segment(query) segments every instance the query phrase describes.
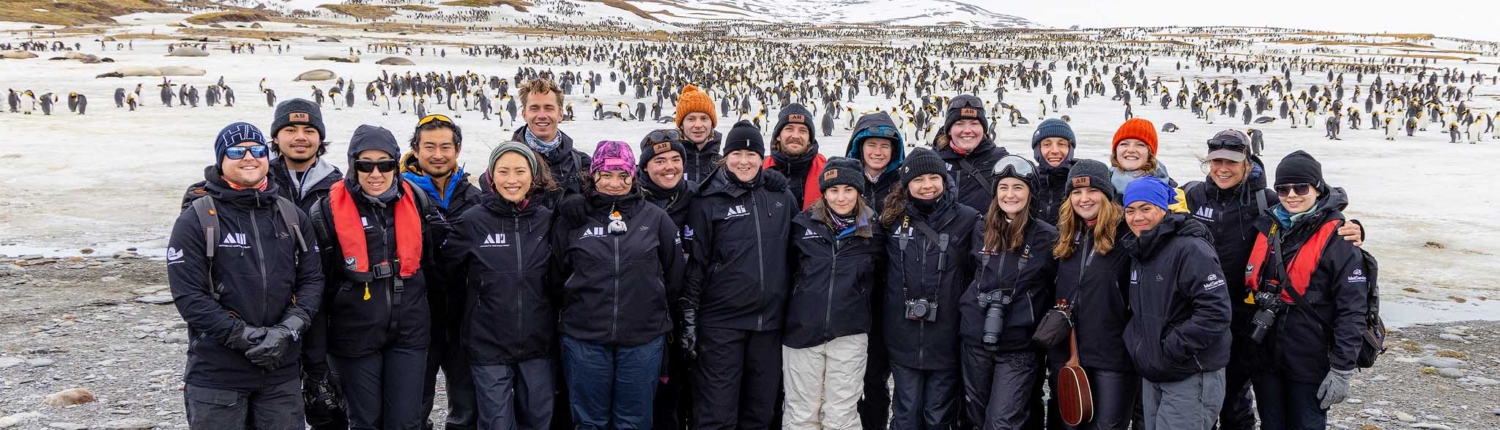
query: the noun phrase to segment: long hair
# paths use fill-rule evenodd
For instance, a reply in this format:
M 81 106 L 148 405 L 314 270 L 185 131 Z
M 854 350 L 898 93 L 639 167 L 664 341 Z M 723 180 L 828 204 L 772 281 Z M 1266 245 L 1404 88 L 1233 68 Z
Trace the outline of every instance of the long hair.
M 881 223 L 887 228 L 892 227 L 896 221 L 904 215 L 908 196 L 907 184 L 901 182 L 899 190 L 893 190 L 888 194 L 884 200 L 884 206 L 880 218 Z
M 1098 255 L 1106 255 L 1112 251 L 1117 230 L 1123 217 L 1123 209 L 1116 203 L 1109 199 L 1105 199 L 1099 211 L 1093 231 L 1093 238 L 1094 250 Z M 1065 198 L 1059 211 L 1058 242 L 1054 248 L 1054 254 L 1057 259 L 1065 259 L 1071 256 L 1074 251 L 1073 239 L 1076 234 L 1086 227 L 1086 221 L 1076 215 L 1072 207 L 1070 198 Z
M 543 160 L 539 159 L 536 170 L 533 174 L 533 181 L 532 186 L 527 195 L 528 198 L 548 192 L 560 188 L 552 175 L 549 165 Z
M 983 251 L 991 253 L 998 253 L 1002 251 L 1014 251 L 1019 248 L 1024 241 L 1024 231 L 1029 220 L 1031 198 L 1026 199 L 1026 207 L 1013 217 L 1008 219 L 1008 215 L 1000 208 L 998 197 L 992 200 L 984 220 L 984 244 Z

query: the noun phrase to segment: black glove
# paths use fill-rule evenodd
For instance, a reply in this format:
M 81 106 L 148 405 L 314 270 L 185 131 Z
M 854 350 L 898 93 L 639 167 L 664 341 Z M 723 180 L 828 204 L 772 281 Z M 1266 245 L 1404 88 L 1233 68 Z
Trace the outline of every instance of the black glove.
M 764 169 L 761 174 L 762 175 L 762 179 L 767 189 L 775 192 L 779 192 L 787 189 L 788 184 L 788 180 L 785 175 L 780 172 L 773 169 Z
M 253 327 L 244 324 L 241 320 L 236 320 L 234 326 L 231 330 L 230 335 L 224 342 L 225 346 L 239 352 L 243 352 L 261 343 L 267 332 L 267 328 Z
M 582 195 L 570 193 L 561 198 L 557 205 L 557 212 L 567 229 L 569 229 L 584 224 L 588 218 L 589 206 L 587 201 Z
M 681 347 L 689 360 L 696 360 L 697 356 L 696 345 L 696 332 L 697 328 L 696 315 L 696 309 L 690 308 L 684 308 L 682 311 L 682 319 L 683 321 L 679 341 Z
M 288 317 L 276 326 L 266 330 L 264 338 L 259 344 L 245 351 L 245 356 L 257 365 L 269 370 L 274 370 L 282 366 L 293 342 L 298 340 L 307 325 L 304 319 L 297 315 L 293 315 Z
M 1182 223 L 1179 233 L 1182 236 L 1196 236 L 1203 237 L 1212 243 L 1212 237 L 1210 232 L 1204 224 L 1197 220 L 1189 219 Z

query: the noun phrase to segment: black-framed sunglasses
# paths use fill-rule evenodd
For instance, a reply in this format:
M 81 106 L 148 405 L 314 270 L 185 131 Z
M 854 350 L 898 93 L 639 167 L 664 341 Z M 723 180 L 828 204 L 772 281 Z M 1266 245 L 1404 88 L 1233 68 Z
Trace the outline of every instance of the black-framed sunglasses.
M 1279 197 L 1286 197 L 1295 192 L 1295 194 L 1300 196 L 1309 194 L 1313 188 L 1315 184 L 1304 183 L 1290 184 L 1276 185 L 1274 188 Z
M 225 152 L 226 157 L 233 160 L 239 160 L 244 158 L 248 154 L 254 158 L 267 158 L 269 149 L 267 145 L 256 145 L 254 146 L 236 146 L 228 147 Z
M 1210 151 L 1225 150 L 1225 149 L 1233 151 L 1242 152 L 1248 147 L 1245 142 L 1238 138 L 1233 138 L 1227 137 L 1225 138 L 1219 138 L 1211 139 L 1207 141 Z
M 378 169 L 381 173 L 393 171 L 398 167 L 398 160 L 382 160 L 378 161 L 360 160 L 355 160 L 353 164 L 354 170 L 363 173 L 370 173 Z

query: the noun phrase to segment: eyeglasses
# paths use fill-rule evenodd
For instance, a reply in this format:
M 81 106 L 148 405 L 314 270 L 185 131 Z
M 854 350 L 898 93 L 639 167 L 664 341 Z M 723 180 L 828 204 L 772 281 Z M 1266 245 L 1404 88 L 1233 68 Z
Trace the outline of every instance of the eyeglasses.
M 993 168 L 993 175 L 998 178 L 1009 177 L 1015 177 L 1029 182 L 1035 177 L 1036 169 L 1035 165 L 1030 161 L 1019 156 L 1009 155 L 997 161 Z
M 225 156 L 230 159 L 237 160 L 243 159 L 247 153 L 254 158 L 266 158 L 268 155 L 268 147 L 265 145 L 257 145 L 253 146 L 236 146 L 228 147 L 225 152 Z
M 427 116 L 420 119 L 417 125 L 419 127 L 423 126 L 434 121 L 439 121 L 451 124 L 454 122 L 450 118 L 444 115 L 438 114 L 433 114 Z
M 1207 141 L 1210 151 L 1225 150 L 1225 149 L 1233 151 L 1242 152 L 1246 149 L 1247 146 L 1245 142 L 1236 137 L 1226 137 L 1224 138 L 1219 138 L 1211 139 Z
M 1309 194 L 1313 188 L 1313 184 L 1303 183 L 1298 184 L 1292 184 L 1276 185 L 1274 188 L 1279 197 L 1286 197 L 1295 192 L 1295 194 L 1300 196 Z
M 383 160 L 377 161 L 359 160 L 355 160 L 352 167 L 357 171 L 363 173 L 370 173 L 378 169 L 381 173 L 394 171 L 398 164 L 398 160 Z

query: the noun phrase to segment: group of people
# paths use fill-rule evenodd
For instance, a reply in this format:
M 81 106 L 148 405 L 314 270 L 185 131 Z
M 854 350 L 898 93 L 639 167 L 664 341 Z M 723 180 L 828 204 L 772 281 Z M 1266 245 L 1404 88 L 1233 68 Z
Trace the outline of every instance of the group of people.
M 579 428 L 832 429 L 1060 428 L 1058 376 L 1065 366 L 1080 365 L 1092 385 L 1093 416 L 1072 429 L 1158 429 L 1255 428 L 1323 428 L 1328 408 L 1346 397 L 1370 308 L 1362 227 L 1344 221 L 1345 193 L 1325 181 L 1319 161 L 1299 150 L 1280 160 L 1273 188 L 1245 133 L 1227 129 L 1207 141 L 1203 180 L 1178 185 L 1158 160 L 1156 128 L 1144 119 L 1129 119 L 1115 132 L 1108 163 L 1076 158 L 1077 140 L 1066 120 L 1044 120 L 1032 134 L 1032 157 L 1012 154 L 992 141 L 984 102 L 969 94 L 950 99 L 937 140 L 910 151 L 898 125 L 883 111 L 860 117 L 843 158 L 821 155 L 814 115 L 798 103 L 781 108 L 768 145 L 759 129 L 743 120 L 721 135 L 714 100 L 691 85 L 680 91 L 673 129 L 653 131 L 638 144 L 607 140 L 585 155 L 562 130 L 562 90 L 548 79 L 534 79 L 518 88 L 526 125 L 491 151 L 476 181 L 455 162 L 464 144 L 460 125 L 442 114 L 421 118 L 404 146 L 389 129 L 361 125 L 349 140 L 344 171 L 326 159 L 327 137 L 318 105 L 298 98 L 278 104 L 268 136 L 249 123 L 232 123 L 218 134 L 204 181 L 189 187 L 169 242 L 167 267 L 175 303 L 190 329 L 185 396 L 190 428 L 299 428 L 428 429 L 438 372 L 445 376 L 449 409 L 445 428 L 517 429 Z M 1077 342 L 1048 342 L 1038 335 L 1056 313 Z

